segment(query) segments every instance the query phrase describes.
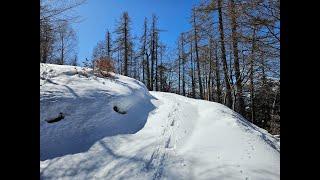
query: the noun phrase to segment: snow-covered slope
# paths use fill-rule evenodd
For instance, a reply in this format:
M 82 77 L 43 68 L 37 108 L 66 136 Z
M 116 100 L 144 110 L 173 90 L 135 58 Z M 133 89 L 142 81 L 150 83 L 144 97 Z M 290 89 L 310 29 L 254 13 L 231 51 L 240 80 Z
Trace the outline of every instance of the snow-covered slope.
M 91 70 L 78 67 L 41 64 L 40 79 L 40 94 L 41 98 L 40 121 L 40 174 L 42 179 L 280 179 L 280 147 L 276 139 L 265 131 L 252 124 L 230 109 L 221 104 L 205 101 L 192 99 L 170 93 L 154 92 L 149 92 L 141 82 L 124 76 L 114 74 L 114 78 L 100 78 L 90 74 Z M 49 123 L 47 121 L 58 117 L 61 112 L 63 116 L 60 121 Z M 120 112 L 125 112 L 125 114 L 118 113 L 114 109 L 115 105 Z

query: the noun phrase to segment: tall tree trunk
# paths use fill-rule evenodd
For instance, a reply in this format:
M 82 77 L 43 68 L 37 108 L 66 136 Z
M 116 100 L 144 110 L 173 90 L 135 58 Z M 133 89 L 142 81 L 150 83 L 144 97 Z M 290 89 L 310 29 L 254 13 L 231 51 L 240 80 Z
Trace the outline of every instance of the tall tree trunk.
M 239 62 L 238 47 L 238 38 L 237 31 L 236 12 L 234 0 L 230 0 L 230 4 L 231 28 L 231 34 L 233 51 L 234 61 L 234 66 L 236 79 L 237 95 L 236 93 L 237 101 L 237 107 L 238 111 L 241 115 L 245 116 L 245 108 L 242 89 L 242 84 L 240 68 Z
M 207 90 L 208 94 L 208 100 L 211 101 L 212 101 L 212 97 L 211 92 L 212 94 L 211 87 L 211 82 L 212 70 L 213 66 L 212 59 L 212 40 L 210 37 L 209 42 L 209 67 L 208 82 L 208 86 L 207 84 L 208 92 Z
M 200 98 L 201 99 L 205 98 L 203 96 L 203 91 L 201 75 L 200 64 L 199 54 L 198 49 L 198 45 L 197 32 L 196 17 L 195 10 L 193 10 L 193 22 L 194 34 L 195 48 L 196 56 L 197 68 L 199 82 Z
M 156 31 L 155 40 L 155 87 L 156 91 L 159 91 L 158 82 L 158 34 Z
M 151 79 L 150 70 L 149 56 L 147 52 L 146 53 L 146 73 L 147 77 L 146 75 L 147 82 L 147 86 L 150 91 L 151 89 L 151 81 L 150 77 Z
M 154 43 L 155 39 L 155 19 L 153 18 L 152 26 L 151 39 L 151 70 L 150 75 L 151 75 L 150 79 L 151 87 L 150 85 L 150 90 L 153 91 L 154 81 L 154 69 L 155 53 L 155 41 Z
M 42 59 L 42 63 L 46 63 L 47 62 L 48 52 L 49 46 L 49 42 L 46 31 L 45 34 L 45 38 L 44 42 L 41 42 L 42 46 L 41 45 L 42 49 L 42 57 L 41 55 Z
M 215 95 L 216 94 L 214 80 L 214 74 L 212 71 L 211 84 L 211 92 L 212 90 L 211 95 L 211 101 L 216 102 L 217 101 Z
M 267 121 L 270 120 L 270 110 L 269 106 L 268 99 L 267 95 L 269 91 L 269 88 L 267 84 L 267 80 L 265 70 L 265 63 L 264 54 L 262 51 L 261 60 L 262 80 L 263 96 L 263 111 L 264 117 L 262 125 L 262 129 L 263 128 L 265 129 L 267 126 Z
M 142 67 L 142 80 L 144 84 L 146 84 L 145 77 L 145 64 L 146 64 L 144 59 L 144 55 L 143 54 Z
M 275 110 L 276 102 L 277 102 L 278 90 L 276 90 L 273 102 L 272 104 L 271 115 L 273 115 L 273 116 L 277 114 L 275 114 Z
M 110 60 L 111 56 L 111 43 L 110 45 L 111 42 L 110 37 L 111 39 L 110 34 L 110 33 L 111 32 L 107 31 L 107 39 L 106 37 L 107 42 L 106 43 L 107 49 L 106 53 L 107 51 L 107 56 Z
M 64 38 L 62 34 L 61 37 L 61 54 L 60 61 L 60 65 L 63 65 L 64 63 L 64 47 L 65 49 L 64 44 Z
M 153 77 L 154 73 L 154 42 L 152 42 L 151 58 L 151 65 L 150 80 L 150 90 L 153 91 L 153 84 L 154 80 L 153 82 L 154 75 Z
M 254 86 L 254 72 L 255 50 L 256 33 L 256 29 L 254 26 L 253 35 L 252 46 L 250 62 L 250 72 L 249 76 L 250 80 L 250 92 L 251 110 L 251 120 L 253 124 L 255 120 L 255 103 Z
M 121 51 L 119 48 L 118 53 L 118 59 L 117 57 L 118 65 L 118 73 L 121 74 L 122 74 L 122 69 L 121 56 Z
M 46 47 L 44 47 L 42 53 L 43 53 L 42 56 L 42 63 L 46 63 L 47 61 L 47 57 L 48 55 Z
M 231 87 L 230 82 L 228 77 L 229 75 L 228 71 L 228 67 L 226 57 L 225 43 L 224 36 L 223 18 L 222 15 L 222 0 L 218 0 L 218 8 L 219 24 L 220 40 L 221 46 L 222 64 L 223 62 L 224 77 L 226 89 L 226 97 L 225 95 L 226 100 L 225 104 L 230 108 L 231 108 L 233 103 L 231 91 Z
M 192 89 L 192 97 L 195 98 L 195 87 L 194 72 L 193 58 L 193 54 L 192 41 L 190 43 L 190 60 L 191 66 L 190 64 L 191 68 L 191 73 Z
M 218 103 L 222 103 L 221 97 L 222 89 L 221 91 L 220 76 L 220 68 L 219 64 L 218 51 L 217 46 L 216 44 L 215 51 L 216 49 L 215 54 L 215 71 L 216 77 L 215 75 L 216 79 L 216 90 L 217 88 L 216 92 L 217 96 L 216 98 Z
M 124 22 L 125 20 L 124 25 L 124 47 L 125 45 L 124 50 L 124 57 L 125 55 L 124 59 L 125 63 L 124 61 L 124 76 L 128 76 L 128 38 L 127 40 L 128 36 L 127 38 L 128 31 L 127 33 L 128 29 L 128 25 L 127 22 L 128 24 L 127 20 L 128 21 L 126 17 L 125 16 Z
M 233 99 L 232 104 L 232 108 L 235 112 L 236 110 L 236 105 L 237 101 L 236 94 L 236 90 L 234 85 L 233 72 L 232 54 L 231 49 L 232 51 L 232 43 L 230 43 L 230 45 L 229 50 L 230 48 L 229 55 L 229 69 L 230 71 L 229 76 L 229 80 L 231 88 L 232 97 Z
M 181 58 L 180 51 L 182 50 L 179 49 L 178 64 L 178 94 L 181 94 L 181 88 L 180 90 L 181 87 L 181 83 L 180 85 L 181 79 L 181 66 L 180 68 L 181 64 Z
M 184 45 L 184 37 L 182 33 L 181 36 L 181 55 L 182 59 L 181 57 L 182 65 L 182 92 L 183 96 L 186 96 L 185 81 L 185 60 Z
M 149 66 L 147 51 L 147 46 L 146 48 L 147 44 L 147 20 L 145 17 L 144 24 L 144 33 L 142 38 L 143 44 L 142 50 L 143 64 L 143 82 L 145 83 L 148 88 L 149 89 L 150 89 L 149 84 Z M 146 73 L 148 74 L 145 74 Z
M 208 96 L 206 95 L 208 95 L 206 91 L 207 91 L 207 90 L 208 76 L 204 75 L 203 78 L 204 76 L 204 100 L 208 100 Z

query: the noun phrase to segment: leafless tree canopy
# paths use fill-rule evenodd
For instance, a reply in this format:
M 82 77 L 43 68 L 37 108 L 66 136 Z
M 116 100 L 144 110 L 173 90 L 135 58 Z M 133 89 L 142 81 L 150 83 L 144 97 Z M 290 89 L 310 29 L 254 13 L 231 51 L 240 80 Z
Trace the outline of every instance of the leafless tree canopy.
M 76 54 L 77 37 L 75 32 L 72 28 L 72 24 L 77 22 L 81 19 L 74 11 L 75 8 L 86 2 L 83 0 L 42 0 L 40 2 L 40 62 L 45 63 L 68 64 L 72 64 L 74 61 L 74 57 Z

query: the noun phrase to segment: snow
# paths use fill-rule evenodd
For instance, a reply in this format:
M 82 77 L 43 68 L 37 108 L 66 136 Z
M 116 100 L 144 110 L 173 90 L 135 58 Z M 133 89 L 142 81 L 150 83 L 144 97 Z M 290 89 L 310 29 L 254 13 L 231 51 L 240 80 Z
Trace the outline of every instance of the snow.
M 280 142 L 266 131 L 252 124 L 235 112 L 223 105 L 217 103 L 183 97 L 175 94 L 159 92 L 148 92 L 147 88 L 139 81 L 113 73 L 114 78 L 102 78 L 92 75 L 92 70 L 78 67 L 46 64 L 41 64 L 40 77 L 40 173 L 41 179 L 280 179 Z M 56 117 L 62 112 L 66 118 L 54 123 L 47 123 L 45 120 Z M 126 114 L 121 114 L 112 110 L 115 105 Z

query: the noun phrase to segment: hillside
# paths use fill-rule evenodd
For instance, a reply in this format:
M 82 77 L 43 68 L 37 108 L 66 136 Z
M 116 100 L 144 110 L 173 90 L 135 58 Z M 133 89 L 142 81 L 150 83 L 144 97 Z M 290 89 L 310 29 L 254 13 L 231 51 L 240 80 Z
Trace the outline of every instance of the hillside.
M 116 74 L 111 78 L 102 78 L 94 76 L 90 69 L 85 69 L 80 67 L 45 64 L 40 64 L 40 171 L 41 179 L 269 179 L 280 179 L 280 143 L 274 137 L 264 130 L 252 124 L 235 112 L 221 104 L 202 100 L 197 100 L 170 93 L 148 91 L 142 83 L 134 79 Z

